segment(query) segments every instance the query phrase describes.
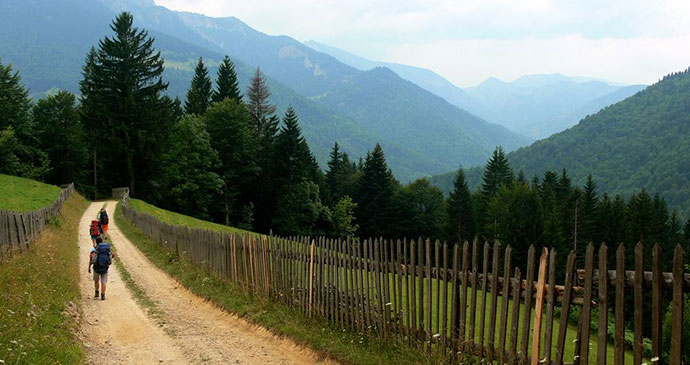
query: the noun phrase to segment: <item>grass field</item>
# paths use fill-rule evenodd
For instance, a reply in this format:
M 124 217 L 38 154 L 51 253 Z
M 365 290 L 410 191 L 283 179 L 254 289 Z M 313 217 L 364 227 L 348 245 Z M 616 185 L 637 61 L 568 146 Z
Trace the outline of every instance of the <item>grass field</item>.
M 78 325 L 80 298 L 78 260 L 78 227 L 80 218 L 89 203 L 76 192 L 63 204 L 62 216 L 51 221 L 49 225 L 33 243 L 29 251 L 18 255 L 0 264 L 0 363 L 11 364 L 21 363 L 32 364 L 51 364 L 56 363 L 70 364 L 79 363 L 84 359 L 81 344 L 75 336 Z M 23 199 L 14 199 L 15 204 Z M 45 194 L 42 187 L 37 190 Z M 6 178 L 0 174 L 0 179 Z
M 365 335 L 339 329 L 322 320 L 309 318 L 300 312 L 284 305 L 275 303 L 266 298 L 249 294 L 242 288 L 227 281 L 211 275 L 195 266 L 186 259 L 177 257 L 172 252 L 168 252 L 146 236 L 126 219 L 122 213 L 119 203 L 114 214 L 121 232 L 156 265 L 178 280 L 186 287 L 196 294 L 208 299 L 225 309 L 281 335 L 287 335 L 299 343 L 305 344 L 319 353 L 344 363 L 355 364 L 397 364 L 442 363 L 442 359 L 423 352 L 415 347 L 411 347 L 402 341 L 385 341 L 375 336 Z
M 198 228 L 235 233 L 252 233 L 250 232 L 232 227 L 206 221 L 180 214 L 162 209 L 137 199 L 130 199 L 130 204 L 136 211 L 154 216 L 158 218 L 162 221 L 174 225 L 187 226 L 191 228 Z
M 0 174 L 0 209 L 20 212 L 36 210 L 51 204 L 57 199 L 61 191 L 59 187 L 38 182 L 33 180 L 12 176 Z

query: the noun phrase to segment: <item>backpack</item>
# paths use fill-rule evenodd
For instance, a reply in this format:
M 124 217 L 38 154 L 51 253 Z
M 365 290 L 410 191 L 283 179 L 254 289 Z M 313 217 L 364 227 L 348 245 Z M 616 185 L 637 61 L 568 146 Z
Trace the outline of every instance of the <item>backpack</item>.
M 99 236 L 100 234 L 97 221 L 93 221 L 90 227 L 89 231 L 91 236 Z
M 97 246 L 96 251 L 96 261 L 94 265 L 94 272 L 101 274 L 107 273 L 110 265 L 112 263 L 110 245 L 107 243 L 102 243 Z
M 105 224 L 105 225 L 109 224 L 109 218 L 106 211 L 102 211 L 100 214 L 100 224 Z

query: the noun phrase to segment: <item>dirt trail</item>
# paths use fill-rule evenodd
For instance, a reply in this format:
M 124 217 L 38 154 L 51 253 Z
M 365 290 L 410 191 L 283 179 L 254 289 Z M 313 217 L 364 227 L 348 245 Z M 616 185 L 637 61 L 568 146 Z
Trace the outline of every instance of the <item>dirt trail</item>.
M 115 201 L 108 201 L 106 206 L 110 217 L 109 236 L 118 253 L 116 260 L 120 260 L 136 282 L 156 304 L 157 309 L 162 313 L 159 319 L 150 317 L 137 303 L 123 282 L 115 264 L 110 267 L 106 301 L 94 300 L 93 281 L 87 271 L 88 254 L 91 243 L 87 230 L 90 223 L 104 203 L 93 203 L 81 219 L 80 232 L 80 268 L 84 315 L 82 332 L 89 351 L 89 361 L 93 363 L 136 363 L 141 364 L 162 363 L 283 364 L 304 364 L 321 362 L 316 354 L 309 350 L 298 346 L 292 341 L 276 337 L 266 330 L 222 310 L 190 292 L 155 266 L 134 246 L 121 233 L 114 218 Z

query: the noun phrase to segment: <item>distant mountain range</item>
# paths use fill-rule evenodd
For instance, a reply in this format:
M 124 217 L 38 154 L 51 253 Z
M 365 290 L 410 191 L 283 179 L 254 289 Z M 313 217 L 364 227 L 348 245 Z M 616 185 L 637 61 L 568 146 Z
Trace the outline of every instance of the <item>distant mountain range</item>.
M 12 63 L 21 74 L 25 83 L 36 96 L 55 88 L 77 92 L 83 60 L 89 48 L 110 32 L 108 26 L 118 12 L 125 10 L 134 14 L 136 25 L 149 30 L 166 61 L 165 79 L 170 82 L 169 94 L 183 98 L 192 76 L 193 67 L 198 57 L 204 57 L 214 75 L 217 62 L 228 53 L 236 63 L 241 86 L 244 90 L 255 67 L 259 66 L 268 76 L 273 100 L 282 112 L 291 104 L 298 112 L 305 136 L 320 163 L 324 164 L 335 140 L 354 158 L 364 155 L 377 141 L 382 144 L 394 174 L 403 181 L 451 170 L 459 165 L 475 165 L 484 162 L 495 146 L 501 145 L 510 150 L 526 145 L 530 140 L 497 124 L 489 123 L 383 68 L 362 71 L 340 62 L 331 56 L 313 49 L 287 36 L 270 36 L 253 29 L 236 18 L 212 18 L 197 14 L 171 11 L 148 0 L 91 0 L 27 1 L 10 0 L 0 3 L 0 57 L 3 63 Z
M 644 188 L 649 192 L 662 194 L 668 204 L 690 219 L 690 69 L 664 77 L 661 81 L 618 103 L 609 106 L 581 120 L 576 126 L 508 154 L 508 158 L 515 171 L 523 170 L 528 178 L 535 174 L 541 177 L 546 170 L 559 171 L 565 167 L 575 183 L 582 185 L 590 173 L 598 186 L 599 192 L 619 193 L 628 196 Z M 453 172 L 432 177 L 432 182 L 446 191 L 452 189 Z M 475 190 L 481 181 L 482 168 L 470 168 L 466 175 L 468 182 Z M 608 101 L 602 100 L 600 106 Z
M 376 67 L 387 67 L 402 77 L 439 96 L 451 103 L 491 122 L 500 124 L 518 133 L 534 139 L 544 138 L 575 125 L 582 118 L 597 111 L 606 106 L 624 99 L 643 89 L 645 85 L 623 86 L 603 80 L 581 77 L 569 77 L 559 74 L 530 75 L 524 76 L 512 82 L 506 82 L 491 77 L 475 87 L 461 88 L 428 69 L 394 63 L 373 61 L 325 44 L 307 40 L 305 44 L 317 50 L 329 54 L 344 63 L 361 70 L 369 70 Z

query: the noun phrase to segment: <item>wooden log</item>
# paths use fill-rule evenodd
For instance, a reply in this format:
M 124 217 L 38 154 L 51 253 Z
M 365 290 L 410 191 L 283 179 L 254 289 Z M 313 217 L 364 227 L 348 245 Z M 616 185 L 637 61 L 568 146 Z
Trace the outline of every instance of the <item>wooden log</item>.
M 556 345 L 556 359 L 554 360 L 554 364 L 559 365 L 563 364 L 563 357 L 565 354 L 565 336 L 568 329 L 568 318 L 570 307 L 570 303 L 573 284 L 573 275 L 575 267 L 575 252 L 571 251 L 569 252 L 565 272 L 565 289 L 564 293 L 563 306 L 561 310 L 561 317 L 558 328 L 558 341 Z
M 594 264 L 594 248 L 592 242 L 586 247 L 585 262 L 585 268 L 586 272 L 584 289 L 585 291 L 583 306 L 580 319 L 581 329 L 579 341 L 580 346 L 579 361 L 584 364 L 589 364 L 590 333 L 592 293 L 592 287 Z
M 521 346 L 518 356 L 519 360 L 527 362 L 528 357 L 529 339 L 529 335 L 532 322 L 531 323 L 532 304 L 533 292 L 532 288 L 534 283 L 535 271 L 535 256 L 536 250 L 533 244 L 528 248 L 527 271 L 524 312 L 523 317 L 523 324 Z
M 555 303 L 555 290 L 548 290 L 546 298 L 547 302 L 545 330 L 544 337 L 544 354 L 543 358 L 549 363 L 551 362 L 551 356 L 553 336 L 554 311 Z M 555 276 L 556 256 L 556 252 L 554 248 L 552 248 L 549 253 L 548 272 L 548 284 L 549 288 L 555 288 Z
M 493 362 L 495 357 L 495 336 L 497 313 L 499 291 L 498 286 L 498 276 L 500 256 L 500 242 L 495 241 L 493 249 L 493 255 L 491 283 L 492 298 L 489 322 L 488 339 L 488 351 L 487 355 L 489 362 Z
M 608 292 L 607 294 L 608 285 L 605 276 L 601 275 L 598 288 L 598 330 L 597 339 L 598 343 L 597 354 L 597 364 L 602 365 L 606 365 L 607 359 L 607 338 L 608 316 Z M 600 272 L 607 272 L 607 263 L 608 253 L 606 244 L 605 243 L 600 246 L 598 255 L 599 261 L 599 268 Z
M 684 260 L 684 249 L 678 244 L 674 250 L 673 265 L 673 270 L 674 284 L 671 308 L 672 306 L 671 323 L 672 321 L 671 337 L 670 364 L 675 365 L 680 365 L 682 362 L 683 351 L 682 347 L 684 304 L 682 281 Z
M 614 361 L 616 365 L 624 365 L 625 346 L 624 337 L 624 277 L 623 273 L 625 269 L 625 249 L 623 244 L 620 244 L 616 253 L 616 269 L 618 276 L 616 282 L 615 318 L 614 354 Z
M 546 271 L 548 252 L 546 248 L 544 248 L 540 257 L 538 275 L 537 288 L 535 306 L 534 331 L 533 336 L 531 360 L 531 365 L 537 365 L 540 361 L 540 344 L 541 334 L 542 314 L 544 298 L 545 279 L 547 274 Z
M 483 357 L 487 352 L 485 346 L 485 324 L 486 316 L 487 290 L 487 281 L 489 254 L 489 250 L 490 248 L 488 242 L 485 241 L 483 251 L 483 277 L 481 290 L 482 292 L 482 303 L 480 317 L 480 351 L 476 354 Z
M 633 363 L 636 365 L 640 365 L 642 362 L 642 332 L 643 300 L 642 275 L 644 269 L 643 265 L 644 265 L 643 257 L 644 253 L 643 247 L 641 242 L 638 242 L 635 248 L 635 274 L 634 301 L 634 329 L 633 352 Z

